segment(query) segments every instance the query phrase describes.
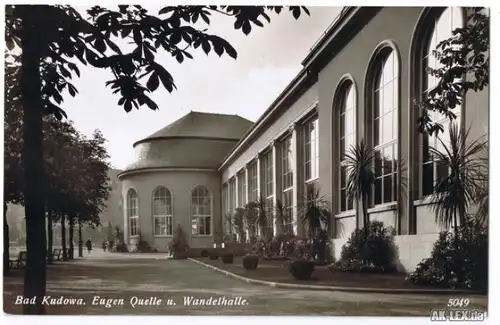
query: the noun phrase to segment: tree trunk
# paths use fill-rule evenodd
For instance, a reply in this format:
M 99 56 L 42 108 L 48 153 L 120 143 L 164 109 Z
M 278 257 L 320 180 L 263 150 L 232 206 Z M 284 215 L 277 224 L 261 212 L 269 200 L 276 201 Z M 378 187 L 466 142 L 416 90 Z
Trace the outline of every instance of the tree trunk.
M 53 223 L 52 214 L 49 208 L 48 207 L 47 220 L 47 264 L 52 264 L 53 260 L 52 252 L 53 250 Z
M 78 257 L 83 257 L 83 246 L 82 229 L 82 224 L 83 223 L 79 222 L 78 233 Z
M 66 231 L 65 218 L 64 214 L 61 218 L 61 242 L 63 253 L 63 260 L 67 260 L 68 259 L 66 247 Z
M 4 228 L 3 232 L 4 238 L 4 242 L 3 263 L 3 270 L 4 276 L 10 274 L 10 262 L 9 264 L 10 257 L 10 253 L 9 246 L 10 242 L 9 235 L 9 228 L 7 218 L 7 209 L 8 209 L 6 201 L 4 201 Z
M 39 12 L 42 6 L 30 5 L 18 6 L 15 10 L 21 10 L 20 14 L 23 23 L 21 39 L 22 55 L 21 96 L 23 104 L 23 137 L 24 143 L 22 158 L 25 169 L 25 183 L 29 183 L 24 192 L 26 223 L 26 237 L 27 257 L 24 284 L 24 299 L 35 299 L 35 305 L 23 304 L 23 314 L 45 314 L 45 308 L 41 303 L 46 291 L 46 269 L 45 214 L 44 185 L 43 181 L 42 124 L 41 90 L 40 71 L 40 51 L 43 51 L 43 46 L 40 42 L 42 38 L 38 36 L 40 29 L 37 20 L 43 15 Z
M 74 238 L 74 217 L 70 216 L 69 219 L 69 254 L 68 258 L 71 260 L 74 259 L 74 246 L 73 242 Z

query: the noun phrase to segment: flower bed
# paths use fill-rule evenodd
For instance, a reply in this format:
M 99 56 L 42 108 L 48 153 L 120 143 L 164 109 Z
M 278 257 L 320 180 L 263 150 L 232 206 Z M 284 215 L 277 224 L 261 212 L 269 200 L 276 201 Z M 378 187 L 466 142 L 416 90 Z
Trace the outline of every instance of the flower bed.
M 385 274 L 377 273 L 364 273 L 334 272 L 330 271 L 327 266 L 315 266 L 310 280 L 298 280 L 294 278 L 290 272 L 289 267 L 290 261 L 285 261 L 267 260 L 263 258 L 259 259 L 259 263 L 256 270 L 246 270 L 242 264 L 242 257 L 234 257 L 234 262 L 231 264 L 225 264 L 220 260 L 211 260 L 208 258 L 196 258 L 196 260 L 245 277 L 272 282 L 300 284 L 364 288 L 405 289 L 429 289 L 434 287 L 424 286 L 417 286 L 406 280 L 406 274 L 400 273 Z

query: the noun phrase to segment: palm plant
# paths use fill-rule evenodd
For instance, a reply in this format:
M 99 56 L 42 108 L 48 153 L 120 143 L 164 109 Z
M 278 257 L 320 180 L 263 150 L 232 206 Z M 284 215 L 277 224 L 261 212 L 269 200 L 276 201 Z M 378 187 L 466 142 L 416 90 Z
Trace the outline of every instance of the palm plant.
M 372 149 L 362 140 L 361 142 L 351 147 L 345 155 L 344 165 L 348 172 L 346 194 L 351 199 L 356 199 L 356 202 L 361 201 L 363 217 L 363 226 L 365 229 L 369 221 L 368 216 L 368 205 L 371 199 L 374 184 L 376 179 L 373 167 L 374 154 Z
M 435 213 L 436 221 L 448 228 L 452 223 L 456 232 L 458 230 L 457 226 L 458 222 L 464 225 L 467 220 L 467 212 L 469 207 L 477 201 L 477 194 L 482 192 L 481 187 L 481 183 L 484 178 L 483 170 L 488 170 L 484 160 L 481 156 L 487 148 L 487 141 L 480 140 L 470 141 L 468 139 L 470 128 L 465 132 L 460 132 L 457 125 L 454 123 L 449 126 L 449 140 L 447 144 L 438 136 L 438 139 L 443 149 L 440 150 L 436 148 L 430 147 L 430 152 L 433 156 L 434 161 L 439 165 L 439 170 L 447 170 L 448 172 L 438 176 L 434 184 L 433 191 L 431 198 L 432 207 Z
M 227 212 L 225 215 L 224 231 L 225 235 L 224 237 L 224 241 L 232 241 L 233 239 L 233 216 L 231 212 Z
M 309 238 L 312 242 L 313 252 L 314 257 L 317 253 L 320 260 L 324 260 L 326 249 L 326 239 L 328 238 L 327 231 L 332 215 L 329 206 L 329 202 L 322 197 L 317 189 L 309 189 L 306 194 L 302 207 L 298 212 L 299 219 L 306 229 L 306 232 Z
M 244 206 L 245 214 L 245 222 L 248 229 L 249 236 L 251 241 L 255 240 L 256 234 L 256 227 L 258 216 L 258 205 L 256 201 L 250 201 Z
M 278 200 L 277 199 L 275 207 L 274 205 L 274 210 L 276 221 L 279 227 L 279 232 L 284 234 L 285 235 L 293 235 L 292 218 L 284 203 L 280 200 Z
M 232 223 L 239 238 L 240 242 L 244 242 L 246 241 L 245 222 L 245 209 L 240 207 L 236 208 L 236 209 L 232 219 Z
M 268 203 L 267 205 L 265 198 L 261 198 L 255 202 L 257 210 L 256 225 L 259 228 L 260 236 L 265 239 L 270 239 L 267 237 L 271 237 L 271 232 L 269 228 L 269 218 L 272 217 L 268 215 Z

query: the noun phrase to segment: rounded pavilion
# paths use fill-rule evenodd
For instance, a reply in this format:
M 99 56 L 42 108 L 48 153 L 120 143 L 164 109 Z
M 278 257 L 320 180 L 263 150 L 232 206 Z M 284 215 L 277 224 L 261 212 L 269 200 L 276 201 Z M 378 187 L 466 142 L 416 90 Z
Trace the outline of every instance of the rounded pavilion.
M 130 249 L 134 249 L 140 237 L 159 251 L 166 251 L 174 231 L 178 224 L 183 228 L 191 248 L 210 247 L 221 235 L 221 177 L 218 169 L 222 161 L 253 123 L 236 115 L 211 114 L 191 111 L 191 112 L 162 129 L 145 138 L 134 143 L 136 160 L 117 176 L 122 182 L 124 226 L 124 238 Z

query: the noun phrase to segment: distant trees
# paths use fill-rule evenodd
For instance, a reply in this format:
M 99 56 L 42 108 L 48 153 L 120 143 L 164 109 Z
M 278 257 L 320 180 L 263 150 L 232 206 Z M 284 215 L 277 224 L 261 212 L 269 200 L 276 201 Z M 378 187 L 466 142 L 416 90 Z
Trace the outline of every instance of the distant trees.
M 51 263 L 53 238 L 52 233 L 54 220 L 63 220 L 68 217 L 71 225 L 77 222 L 88 222 L 94 225 L 99 225 L 99 214 L 103 208 L 109 193 L 108 180 L 107 175 L 109 167 L 106 161 L 108 156 L 104 147 L 105 140 L 99 131 L 95 132 L 93 138 L 88 139 L 79 133 L 70 122 L 63 122 L 50 115 L 43 118 L 43 140 L 44 158 L 43 162 L 46 212 L 48 221 L 47 226 L 48 240 L 47 261 Z M 4 167 L 6 194 L 4 200 L 4 210 L 8 203 L 23 204 L 24 191 L 22 171 L 24 166 L 21 157 L 23 114 L 20 99 L 19 88 L 16 82 L 21 71 L 16 64 L 20 59 L 16 56 L 9 56 L 12 63 L 6 70 L 5 109 L 5 144 L 4 159 L 6 163 Z M 3 255 L 8 257 L 8 244 Z M 70 230 L 70 248 L 72 245 L 72 234 Z M 4 239 L 8 242 L 10 236 L 6 235 Z M 8 273 L 8 260 L 6 264 Z M 4 226 L 4 231 L 9 229 Z

